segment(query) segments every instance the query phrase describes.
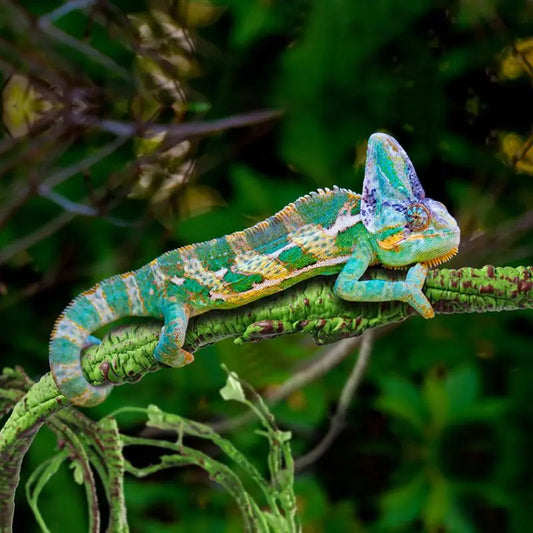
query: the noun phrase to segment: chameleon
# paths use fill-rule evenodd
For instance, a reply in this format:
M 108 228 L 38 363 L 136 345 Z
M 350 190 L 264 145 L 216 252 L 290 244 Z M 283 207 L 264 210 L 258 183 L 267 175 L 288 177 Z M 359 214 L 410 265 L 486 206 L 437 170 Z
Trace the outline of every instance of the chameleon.
M 425 318 L 433 318 L 434 310 L 422 291 L 428 269 L 447 260 L 457 253 L 461 235 L 458 224 L 442 203 L 426 197 L 411 160 L 395 138 L 380 132 L 371 135 L 368 140 L 362 194 L 338 187 L 319 189 L 297 199 L 272 216 L 244 230 L 204 242 L 188 245 L 165 253 L 139 269 L 103 280 L 74 299 L 57 319 L 51 335 L 49 357 L 51 371 L 59 391 L 75 405 L 90 406 L 103 402 L 113 385 L 95 386 L 88 382 L 82 371 L 80 355 L 92 332 L 104 325 L 127 316 L 147 316 L 163 318 L 165 322 L 153 355 L 156 360 L 170 367 L 182 367 L 195 359 L 183 346 L 189 319 L 213 309 L 231 309 L 283 290 L 301 281 L 317 275 L 337 275 L 333 290 L 339 298 L 349 301 L 382 302 L 396 300 L 406 302 Z M 409 268 L 404 281 L 360 280 L 368 267 L 376 264 L 391 268 Z

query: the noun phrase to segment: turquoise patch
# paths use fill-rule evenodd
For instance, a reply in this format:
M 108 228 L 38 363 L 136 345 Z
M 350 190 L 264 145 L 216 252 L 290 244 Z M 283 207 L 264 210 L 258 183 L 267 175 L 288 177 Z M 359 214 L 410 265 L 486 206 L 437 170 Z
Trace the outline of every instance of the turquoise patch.
M 193 279 L 185 278 L 185 282 L 181 286 L 177 287 L 179 293 L 181 288 L 184 292 L 185 299 L 184 303 L 188 302 L 187 298 L 194 298 L 203 297 L 204 299 L 209 298 L 209 292 L 204 285 Z
M 227 242 L 225 236 L 211 241 L 195 244 L 194 251 L 197 257 L 205 268 L 213 272 L 232 264 L 235 258 L 235 253 L 231 247 Z
M 306 223 L 315 224 L 319 224 L 325 228 L 329 228 L 334 224 L 339 212 L 348 199 L 347 193 L 338 191 L 334 193 L 330 193 L 328 196 L 322 195 L 312 196 L 297 204 L 297 211 L 303 218 Z
M 288 235 L 284 234 L 283 236 L 271 239 L 272 240 L 264 242 L 261 244 L 254 244 L 253 241 L 255 239 L 247 239 L 250 243 L 259 254 L 265 255 L 277 252 L 281 248 L 289 244 Z
M 130 314 L 130 306 L 129 299 L 126 287 L 123 281 L 120 277 L 114 277 L 100 284 L 108 306 L 112 309 L 115 314 L 126 315 Z
M 88 330 L 93 330 L 98 328 L 101 324 L 100 318 L 92 303 L 84 296 L 81 296 L 75 300 L 73 306 L 66 309 L 63 315 Z
M 78 357 L 81 349 L 79 345 L 65 338 L 54 338 L 51 342 L 51 355 L 50 360 L 54 365 L 69 364 Z
M 75 398 L 86 394 L 89 385 L 90 385 L 84 377 L 79 375 L 77 375 L 66 381 L 61 383 L 60 389 L 63 394 L 68 398 Z
M 281 247 L 283 242 L 287 242 L 287 235 L 288 231 L 286 225 L 280 217 L 279 213 L 270 217 L 263 222 L 259 228 L 255 227 L 249 228 L 244 232 L 246 240 L 253 249 L 263 254 L 275 251 Z
M 161 317 L 162 315 L 159 305 L 159 296 L 157 288 L 154 281 L 152 273 L 149 266 L 146 266 L 134 272 L 138 287 L 147 313 L 152 316 Z M 151 289 L 154 294 L 149 294 Z
M 176 249 L 166 253 L 160 256 L 156 259 L 157 264 L 163 273 L 170 275 L 174 275 L 182 269 L 182 265 L 183 261 L 180 254 L 180 249 Z M 144 267 L 143 266 L 141 270 L 147 269 L 149 275 L 153 275 L 149 264 Z

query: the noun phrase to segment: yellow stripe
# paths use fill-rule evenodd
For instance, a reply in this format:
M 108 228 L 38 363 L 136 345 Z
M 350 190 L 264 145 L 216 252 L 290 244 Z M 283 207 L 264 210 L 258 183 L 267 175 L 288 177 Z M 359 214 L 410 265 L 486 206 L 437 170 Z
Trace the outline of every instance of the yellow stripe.
M 234 271 L 247 274 L 260 274 L 266 279 L 278 279 L 286 277 L 288 275 L 289 271 L 281 262 L 268 255 L 259 254 L 253 251 L 240 254 L 236 257 L 234 265 Z

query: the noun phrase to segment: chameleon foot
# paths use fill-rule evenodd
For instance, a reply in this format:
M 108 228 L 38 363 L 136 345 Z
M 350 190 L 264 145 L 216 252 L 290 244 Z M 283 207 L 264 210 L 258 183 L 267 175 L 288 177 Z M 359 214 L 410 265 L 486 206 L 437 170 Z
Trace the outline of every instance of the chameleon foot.
M 156 349 L 154 355 L 155 359 L 161 363 L 171 367 L 178 368 L 194 362 L 194 355 L 191 353 L 181 348 L 177 349 L 177 350 L 170 353 L 165 353 Z
M 428 271 L 428 267 L 419 263 L 410 268 L 404 282 L 400 282 L 403 287 L 401 300 L 407 303 L 417 311 L 421 315 L 427 319 L 434 317 L 434 311 L 429 301 L 422 291 Z

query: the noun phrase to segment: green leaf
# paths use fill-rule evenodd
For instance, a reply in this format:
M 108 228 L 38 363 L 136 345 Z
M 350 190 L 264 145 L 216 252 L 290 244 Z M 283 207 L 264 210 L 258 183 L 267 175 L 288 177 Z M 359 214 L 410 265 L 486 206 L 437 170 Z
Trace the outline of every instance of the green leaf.
M 492 422 L 500 421 L 508 412 L 510 408 L 510 401 L 506 399 L 492 398 L 487 398 L 482 401 L 475 404 L 463 413 L 462 412 L 464 418 Z
M 449 398 L 449 412 L 451 419 L 461 415 L 474 404 L 479 394 L 480 384 L 480 379 L 476 368 L 472 366 L 464 366 L 455 369 L 449 374 L 445 385 L 447 394 Z
M 381 500 L 382 516 L 379 521 L 380 530 L 385 531 L 390 531 L 401 526 L 405 526 L 419 517 L 423 506 L 427 499 L 427 484 L 423 476 L 418 476 L 409 483 L 394 489 L 384 495 Z
M 421 434 L 423 433 L 427 418 L 427 411 L 418 389 L 405 379 L 396 377 L 385 377 L 380 382 L 383 392 L 377 401 L 377 407 L 385 413 L 399 418 L 405 421 L 414 429 Z
M 284 443 L 290 441 L 292 437 L 292 432 L 290 431 L 278 431 L 276 435 L 279 441 L 279 442 Z
M 73 471 L 73 475 L 74 479 L 77 484 L 82 485 L 84 481 L 83 468 L 80 462 L 76 460 L 75 460 L 71 462 L 70 467 Z
M 432 480 L 432 484 L 423 513 L 425 526 L 427 531 L 432 531 L 442 525 L 449 506 L 449 494 L 450 488 L 444 477 L 439 476 Z
M 244 391 L 239 381 L 234 373 L 230 372 L 227 379 L 226 384 L 220 391 L 222 398 L 227 401 L 232 400 L 242 403 L 248 404 L 246 399 Z
M 427 375 L 423 383 L 422 392 L 423 396 L 427 403 L 433 431 L 441 431 L 448 421 L 449 413 L 449 398 L 445 386 L 445 376 L 441 376 L 439 368 L 433 368 Z

